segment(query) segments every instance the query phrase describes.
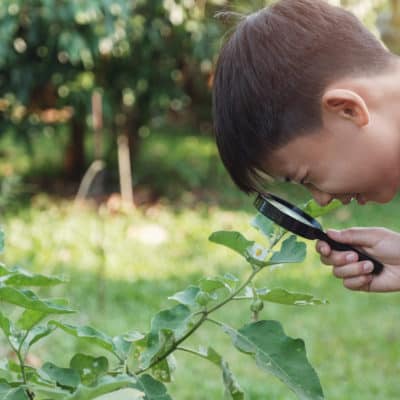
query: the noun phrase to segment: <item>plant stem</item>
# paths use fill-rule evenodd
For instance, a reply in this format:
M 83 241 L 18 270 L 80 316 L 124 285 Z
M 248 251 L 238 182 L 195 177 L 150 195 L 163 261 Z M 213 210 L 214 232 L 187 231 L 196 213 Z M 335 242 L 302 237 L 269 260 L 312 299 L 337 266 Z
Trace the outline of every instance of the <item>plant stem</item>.
M 256 274 L 262 270 L 262 267 L 259 267 L 252 265 L 252 272 L 243 284 L 238 288 L 229 296 L 220 303 L 211 308 L 207 310 L 207 309 L 194 313 L 194 316 L 198 314 L 202 316 L 201 317 L 188 332 L 174 343 L 165 353 L 158 357 L 145 368 L 142 368 L 134 372 L 134 375 L 139 375 L 144 372 L 150 369 L 155 365 L 166 358 L 179 347 L 181 350 L 186 348 L 180 347 L 178 346 L 195 332 L 206 320 L 213 322 L 221 327 L 222 325 L 221 323 L 208 317 L 212 313 L 216 311 L 233 299 L 236 299 L 236 296 L 252 281 Z M 278 243 L 287 232 L 286 230 L 281 234 L 276 237 L 269 249 L 270 250 Z M 194 350 L 190 352 L 195 353 Z
M 207 318 L 207 321 L 210 322 L 214 323 L 215 324 L 220 327 L 221 327 L 225 326 L 220 322 L 211 318 Z
M 22 378 L 25 385 L 27 383 L 25 371 L 24 361 L 19 351 L 16 352 L 20 365 Z
M 20 364 L 22 378 L 25 385 L 27 382 L 25 370 L 24 360 L 20 352 L 21 345 L 17 352 L 16 353 Z M 30 400 L 34 400 L 34 394 L 27 388 L 25 391 L 28 396 Z M 25 335 L 24 340 L 26 337 Z
M 185 347 L 177 347 L 176 350 L 178 350 L 193 354 L 194 355 L 198 356 L 202 358 L 207 358 L 204 355 L 199 352 L 196 351 Z
M 22 378 L 25 385 L 27 383 L 25 371 L 24 360 L 21 354 L 21 351 L 22 345 L 24 342 L 29 332 L 29 330 L 24 336 L 17 350 L 16 346 L 15 348 L 9 337 L 7 335 L 7 340 L 10 346 L 17 356 L 18 360 L 20 365 Z M 29 395 L 29 390 L 28 393 Z
M 207 318 L 208 320 L 208 315 L 219 309 L 227 303 L 234 297 L 244 289 L 251 281 L 254 277 L 261 269 L 259 268 L 253 270 L 250 275 L 242 285 L 237 289 L 229 296 L 220 303 L 208 310 L 201 311 L 201 317 L 189 331 L 172 345 L 165 353 L 155 359 L 148 367 L 135 371 L 135 375 L 138 375 L 153 367 L 155 365 L 164 359 L 176 349 L 179 345 L 181 343 L 194 333 L 202 324 Z
M 253 322 L 257 322 L 259 319 L 259 312 L 257 311 L 253 311 L 252 314 L 252 318 Z
M 162 355 L 156 358 L 148 367 L 140 369 L 134 372 L 135 375 L 138 375 L 153 367 L 155 365 L 164 359 L 176 349 L 179 345 L 181 343 L 185 340 L 199 328 L 202 324 L 206 318 L 207 315 L 205 311 L 201 317 L 188 332 L 173 344 L 170 349 L 169 349 Z
M 21 351 L 24 343 L 27 338 L 29 333 L 30 333 L 31 329 L 28 329 L 22 339 L 18 347 L 18 349 L 14 349 L 16 353 L 20 364 L 22 377 L 25 384 L 27 383 L 25 371 L 25 357 L 22 357 Z M 28 390 L 28 394 L 31 399 L 30 393 Z
M 223 306 L 230 301 L 247 286 L 261 269 L 254 269 L 246 281 L 234 292 L 224 300 L 220 303 L 209 309 L 210 310 L 205 311 L 206 316 L 217 310 Z

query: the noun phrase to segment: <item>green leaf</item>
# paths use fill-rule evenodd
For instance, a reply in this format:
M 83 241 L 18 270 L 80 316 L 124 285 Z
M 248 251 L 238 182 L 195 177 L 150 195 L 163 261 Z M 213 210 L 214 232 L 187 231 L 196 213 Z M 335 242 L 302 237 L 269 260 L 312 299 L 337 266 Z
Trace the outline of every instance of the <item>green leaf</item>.
M 17 326 L 22 329 L 25 330 L 29 330 L 44 319 L 49 314 L 38 311 L 28 309 L 23 312 L 17 322 Z
M 231 291 L 232 291 L 236 288 L 239 281 L 239 279 L 234 275 L 230 273 L 225 273 L 222 278 L 223 282 L 229 286 Z
M 36 326 L 31 330 L 30 330 L 26 338 L 23 343 L 22 349 L 22 353 L 25 354 L 27 353 L 29 349 L 32 345 L 50 334 L 54 331 L 55 327 L 45 326 Z
M 156 380 L 151 376 L 147 374 L 143 374 L 145 375 L 141 375 L 136 384 L 132 385 L 132 387 L 136 388 L 146 394 L 145 395 L 144 400 L 172 400 L 168 394 L 165 385 L 160 382 Z
M 267 218 L 262 214 L 261 213 L 257 213 L 253 220 L 251 222 L 251 226 L 255 228 L 261 232 L 262 234 L 268 238 L 274 233 L 274 222 Z
M 153 366 L 152 369 L 152 373 L 155 378 L 163 382 L 169 383 L 172 379 L 172 373 L 175 371 L 176 367 L 176 361 L 173 355 L 172 354 L 167 357 Z
M 0 278 L 0 282 L 4 283 L 10 286 L 14 286 L 18 287 L 25 286 L 42 286 L 40 287 L 57 285 L 66 282 L 66 280 L 62 278 L 58 277 L 54 277 L 38 274 L 34 274 L 28 271 L 19 268 L 17 272 L 13 272 Z
M 52 320 L 47 324 L 57 326 L 63 330 L 67 333 L 81 339 L 85 340 L 91 344 L 97 345 L 105 349 L 119 357 L 120 355 L 115 347 L 114 343 L 112 338 L 104 333 L 96 329 L 89 326 L 76 326 L 59 322 L 60 321 Z
M 41 372 L 46 374 L 50 379 L 56 382 L 62 387 L 72 388 L 75 389 L 80 383 L 80 377 L 79 372 L 73 369 L 69 368 L 61 368 L 50 362 L 46 362 L 41 368 Z
M 0 253 L 3 253 L 5 244 L 5 237 L 4 232 L 2 228 L 0 228 Z
M 322 216 L 339 208 L 342 206 L 342 203 L 337 199 L 332 200 L 327 206 L 321 206 L 313 199 L 312 199 L 306 203 L 303 207 L 301 207 L 304 211 L 310 215 L 315 218 Z
M 226 361 L 222 361 L 223 380 L 225 387 L 225 398 L 231 400 L 244 400 L 245 396 L 243 391 L 232 372 L 229 367 L 228 363 Z
M 12 287 L 0 287 L 0 300 L 25 308 L 43 312 L 44 313 L 63 314 L 70 313 L 74 313 L 75 311 L 69 308 L 59 305 L 48 300 L 41 299 L 33 292 L 29 290 L 23 289 L 16 289 Z
M 0 263 L 0 276 L 2 276 L 10 274 L 12 271 L 5 266 L 4 264 Z
M 227 289 L 230 293 L 231 289 L 221 278 L 217 277 L 215 278 L 204 278 L 199 281 L 199 286 L 202 291 L 207 293 L 211 295 L 217 291 L 218 290 L 223 289 Z
M 10 345 L 13 349 L 15 349 L 19 347 L 22 339 L 23 339 L 24 333 L 16 329 L 12 321 L 10 320 L 0 312 L 0 328 L 3 332 L 7 338 Z
M 301 262 L 305 259 L 306 253 L 306 245 L 302 242 L 298 242 L 295 235 L 291 235 L 290 237 L 283 242 L 280 251 L 273 253 L 272 257 L 268 260 L 267 264 L 270 265 L 285 263 L 296 263 Z
M 188 327 L 191 315 L 190 310 L 187 306 L 180 304 L 170 309 L 164 310 L 155 315 L 151 323 L 151 329 L 147 339 L 147 349 L 141 354 L 140 361 L 143 368 L 147 368 L 153 360 L 159 355 L 164 353 L 167 349 L 171 347 L 176 340 L 184 334 Z
M 5 380 L 1 379 L 0 382 L 0 397 L 2 400 L 4 396 L 10 391 L 11 387 Z
M 119 335 L 112 338 L 113 346 L 115 352 L 118 356 L 121 359 L 126 360 L 129 354 L 130 350 L 132 346 L 132 341 L 129 341 L 125 339 L 125 335 Z
M 9 337 L 12 333 L 12 322 L 5 316 L 0 311 L 0 327 L 6 336 L 7 337 Z
M 183 291 L 178 292 L 168 298 L 168 299 L 177 301 L 178 302 L 187 306 L 195 306 L 196 304 L 196 296 L 200 290 L 201 289 L 197 286 L 191 285 L 188 287 Z
M 10 359 L 8 359 L 2 366 L 2 368 L 6 368 L 9 371 L 19 375 L 20 377 L 22 372 L 21 369 L 21 365 L 17 362 Z M 25 363 L 25 368 L 24 368 L 27 381 L 36 380 L 37 377 L 39 377 L 38 371 L 37 369 L 26 364 Z M 53 382 L 49 381 L 48 382 L 49 384 L 53 384 Z M 11 381 L 10 378 L 9 381 Z
M 136 389 L 130 388 L 125 388 L 127 389 L 122 389 L 114 391 L 110 393 L 95 398 L 95 400 L 143 400 L 145 395 L 143 394 L 145 393 L 140 392 Z
M 34 393 L 35 393 L 35 398 L 42 399 L 61 400 L 65 400 L 66 398 L 70 393 L 70 391 L 62 390 L 61 388 L 57 387 L 47 387 L 42 385 L 34 384 L 33 385 L 30 381 L 29 386 L 30 390 Z
M 241 255 L 247 258 L 247 249 L 252 246 L 256 242 L 247 240 L 240 232 L 232 231 L 219 231 L 211 234 L 209 238 L 210 241 L 215 243 L 220 244 L 231 249 Z
M 279 288 L 275 288 L 273 289 L 261 289 L 257 290 L 258 297 L 265 301 L 287 305 L 295 305 L 299 306 L 308 305 L 319 305 L 329 303 L 325 300 L 321 300 L 309 294 L 290 292 L 285 289 Z
M 97 398 L 102 395 L 120 390 L 120 389 L 129 387 L 133 387 L 137 382 L 135 378 L 124 375 L 120 375 L 115 377 L 107 376 L 100 378 L 98 384 L 93 387 L 89 387 L 80 385 L 74 393 L 69 396 L 64 399 L 66 400 L 89 400 Z M 141 392 L 137 392 L 126 400 L 139 400 L 143 398 Z M 108 399 L 112 399 L 112 397 L 108 397 Z
M 16 388 L 12 388 L 11 385 L 7 392 L 5 389 L 2 393 L 1 388 L 0 389 L 1 400 L 29 400 L 29 398 L 25 391 L 22 387 Z
M 49 313 L 44 313 L 36 310 L 26 309 L 21 315 L 16 324 L 20 329 L 26 330 L 30 330 L 34 326 L 39 323 L 49 315 Z M 52 303 L 57 304 L 63 306 L 67 306 L 69 303 L 67 299 L 61 298 L 54 298 L 50 299 L 45 299 L 43 300 L 49 301 L 51 300 Z
M 204 358 L 208 360 L 217 366 L 220 367 L 223 359 L 221 355 L 217 352 L 216 352 L 214 348 L 210 346 L 200 346 L 198 354 Z
M 187 328 L 188 319 L 190 316 L 190 312 L 189 308 L 184 305 L 177 305 L 175 307 L 161 311 L 153 317 L 151 324 L 151 332 L 157 332 L 163 329 L 167 329 L 172 331 L 176 336 L 180 336 Z
M 200 291 L 197 295 L 195 300 L 197 304 L 201 307 L 206 307 L 210 301 L 215 300 L 218 298 L 216 295 L 211 296 L 210 294 L 203 291 Z
M 22 395 L 20 393 L 19 395 L 15 393 L 17 389 L 22 389 L 20 388 L 14 389 L 16 388 L 14 388 L 4 380 L 2 379 L 0 382 L 0 399 L 25 399 L 28 397 L 17 397 Z
M 238 331 L 226 325 L 223 326 L 224 331 L 230 336 L 236 348 L 242 352 L 251 355 L 255 358 L 258 367 L 265 371 L 269 372 L 277 377 L 296 393 L 297 397 L 302 400 L 320 400 L 324 398 L 322 388 L 318 377 L 314 369 L 310 364 L 307 358 L 304 343 L 301 339 L 294 339 L 286 336 L 279 322 L 275 321 L 259 321 L 244 326 Z
M 21 373 L 21 368 L 20 364 L 13 360 L 9 359 L 7 360 L 2 360 L 2 364 L 1 366 L 3 370 L 7 370 L 14 373 Z
M 252 241 L 247 240 L 240 232 L 232 231 L 219 231 L 213 233 L 209 238 L 210 241 L 227 247 L 233 250 L 244 257 L 250 264 L 255 265 L 262 267 L 269 264 L 264 261 L 264 260 L 267 253 L 266 249 Z M 259 250 L 263 257 L 261 258 L 256 255 Z
M 133 331 L 123 335 L 123 336 L 125 340 L 132 343 L 143 339 L 145 336 L 145 335 L 138 331 Z
M 207 359 L 219 367 L 222 371 L 222 375 L 225 388 L 225 398 L 231 400 L 244 400 L 244 393 L 232 372 L 229 367 L 229 364 L 224 360 L 220 354 L 215 351 L 212 347 L 201 347 L 200 350 L 199 355 Z
M 81 383 L 87 386 L 95 385 L 100 377 L 106 374 L 109 368 L 109 364 L 107 358 L 102 356 L 100 357 L 95 357 L 79 353 L 74 355 L 70 362 L 70 368 L 79 372 Z

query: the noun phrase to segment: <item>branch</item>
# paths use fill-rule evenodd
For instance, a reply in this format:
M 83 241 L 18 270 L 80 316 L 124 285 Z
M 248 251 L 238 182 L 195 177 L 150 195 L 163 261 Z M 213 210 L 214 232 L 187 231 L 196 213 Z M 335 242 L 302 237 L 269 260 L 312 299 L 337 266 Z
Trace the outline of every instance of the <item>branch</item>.
M 194 314 L 195 315 L 200 313 L 201 317 L 188 332 L 179 339 L 163 354 L 155 359 L 148 367 L 140 369 L 134 372 L 135 375 L 139 375 L 148 370 L 166 358 L 179 347 L 179 345 L 183 342 L 190 336 L 207 320 L 215 323 L 222 327 L 222 324 L 208 317 L 212 313 L 216 311 L 222 307 L 230 301 L 237 298 L 236 296 L 246 287 L 263 268 L 251 264 L 252 268 L 252 272 L 243 284 L 238 288 L 229 296 L 220 303 L 216 305 L 208 310 L 203 310 Z M 278 235 L 270 246 L 269 251 L 284 237 L 287 231 L 285 231 Z M 181 346 L 179 349 L 183 349 Z

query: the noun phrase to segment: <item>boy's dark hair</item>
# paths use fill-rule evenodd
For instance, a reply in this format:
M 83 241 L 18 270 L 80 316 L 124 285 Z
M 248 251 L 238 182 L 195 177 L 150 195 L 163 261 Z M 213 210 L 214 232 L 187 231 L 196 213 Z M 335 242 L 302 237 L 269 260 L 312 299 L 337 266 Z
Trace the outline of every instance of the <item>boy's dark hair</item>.
M 255 191 L 262 178 L 262 164 L 273 151 L 286 144 L 295 136 L 315 131 L 321 127 L 321 116 L 320 101 L 325 87 L 331 82 L 346 76 L 365 76 L 381 72 L 391 65 L 392 56 L 353 14 L 339 7 L 332 6 L 322 0 L 281 0 L 273 5 L 243 18 L 221 50 L 214 77 L 213 88 L 213 106 L 214 128 L 218 147 L 222 160 L 235 183 L 245 192 Z

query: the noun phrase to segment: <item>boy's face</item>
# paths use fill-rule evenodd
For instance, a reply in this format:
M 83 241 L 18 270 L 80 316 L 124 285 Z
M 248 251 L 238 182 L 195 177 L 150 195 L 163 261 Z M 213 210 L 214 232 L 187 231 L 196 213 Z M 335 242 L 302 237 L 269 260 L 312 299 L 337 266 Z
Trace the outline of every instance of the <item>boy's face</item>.
M 400 185 L 400 116 L 399 112 L 400 90 L 394 83 L 400 76 L 400 60 L 398 66 L 390 73 L 369 79 L 349 79 L 334 83 L 325 90 L 321 100 L 321 130 L 299 136 L 274 152 L 265 163 L 264 170 L 272 176 L 287 179 L 302 184 L 308 189 L 319 204 L 324 205 L 336 198 L 347 204 L 353 198 L 357 199 L 359 204 L 364 204 L 368 201 L 385 203 L 393 199 Z
M 371 124 L 367 127 L 362 129 L 346 120 L 337 119 L 330 124 L 324 124 L 324 130 L 312 134 L 300 136 L 274 152 L 265 165 L 264 170 L 274 177 L 281 178 L 297 183 L 302 183 L 311 193 L 317 202 L 321 205 L 325 205 L 335 198 L 347 204 L 352 198 L 356 198 L 359 204 L 364 204 L 368 201 L 374 201 L 380 203 L 385 203 L 392 200 L 400 184 L 400 151 L 398 139 L 399 134 L 384 134 L 386 126 L 381 126 L 381 130 Z

